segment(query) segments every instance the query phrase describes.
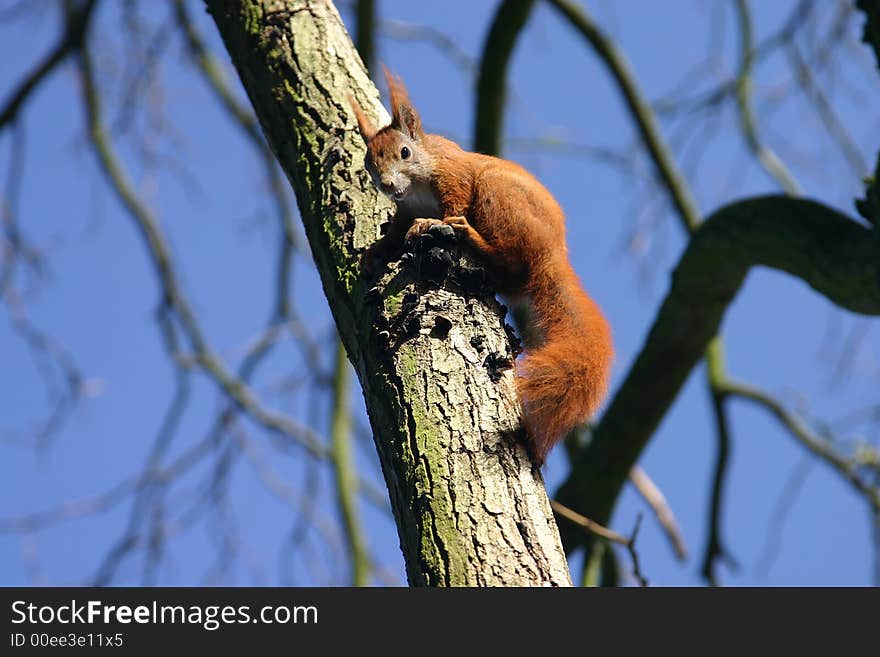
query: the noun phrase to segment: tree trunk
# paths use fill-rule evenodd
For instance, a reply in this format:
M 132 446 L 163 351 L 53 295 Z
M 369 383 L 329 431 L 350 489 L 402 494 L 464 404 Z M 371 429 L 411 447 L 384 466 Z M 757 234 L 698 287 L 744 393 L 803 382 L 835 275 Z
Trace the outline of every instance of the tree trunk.
M 514 350 L 504 324 L 504 310 L 480 281 L 480 274 L 452 247 L 451 263 L 435 252 L 409 259 L 410 267 L 396 263 L 376 282 L 361 275 L 357 256 L 379 237 L 379 227 L 394 210 L 374 189 L 363 166 L 365 149 L 347 100 L 350 93 L 383 124 L 388 118 L 337 13 L 330 0 L 206 0 L 261 123 L 265 136 L 294 188 L 310 245 L 339 331 L 360 380 L 397 525 L 411 585 L 571 585 L 567 565 L 540 473 L 524 449 L 512 368 Z

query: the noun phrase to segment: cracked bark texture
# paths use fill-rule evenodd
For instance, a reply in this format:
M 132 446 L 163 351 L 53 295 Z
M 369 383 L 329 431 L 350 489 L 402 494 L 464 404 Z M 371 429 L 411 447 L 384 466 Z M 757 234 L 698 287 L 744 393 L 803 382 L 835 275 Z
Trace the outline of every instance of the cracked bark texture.
M 504 312 L 469 263 L 453 248 L 436 283 L 425 280 L 422 256 L 412 257 L 408 267 L 395 262 L 378 282 L 361 277 L 356 257 L 377 238 L 394 208 L 376 192 L 362 164 L 365 150 L 348 103 L 349 93 L 383 125 L 389 120 L 335 8 L 329 0 L 206 0 L 270 145 L 293 186 L 313 255 L 339 331 L 361 384 L 398 529 L 409 581 L 414 585 L 571 585 L 567 565 L 539 469 L 534 467 L 523 445 L 512 368 L 512 344 L 504 325 Z

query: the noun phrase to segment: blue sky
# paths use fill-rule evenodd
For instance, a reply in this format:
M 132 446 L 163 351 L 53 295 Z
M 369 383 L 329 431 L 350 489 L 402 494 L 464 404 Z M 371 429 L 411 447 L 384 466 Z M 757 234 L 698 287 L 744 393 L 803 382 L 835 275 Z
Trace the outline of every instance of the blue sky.
M 25 108 L 22 125 L 26 153 L 18 211 L 25 235 L 47 255 L 45 275 L 22 277 L 30 320 L 65 346 L 89 380 L 89 394 L 46 445 L 36 446 L 33 438 L 49 409 L 39 364 L 12 330 L 5 308 L 0 316 L 0 518 L 13 517 L 103 492 L 139 469 L 173 393 L 173 375 L 153 318 L 158 292 L 153 270 L 131 221 L 107 189 L 87 144 L 75 68 L 68 65 L 58 71 Z M 511 68 L 506 154 L 531 169 L 556 196 L 567 213 L 571 258 L 586 287 L 605 309 L 614 329 L 618 354 L 612 389 L 621 381 L 646 334 L 685 242 L 676 218 L 662 197 L 651 191 L 649 163 L 636 152 L 636 137 L 619 95 L 592 52 L 551 10 L 539 3 L 515 52 Z M 179 261 L 184 287 L 212 344 L 232 366 L 261 331 L 271 310 L 277 234 L 263 171 L 253 151 L 214 103 L 174 35 L 165 43 L 156 89 L 127 110 L 121 90 L 131 38 L 119 30 L 121 3 L 104 3 L 94 29 L 96 61 L 115 140 L 142 196 L 154 209 Z M 734 585 L 865 585 L 871 583 L 874 559 L 867 506 L 835 472 L 813 460 L 761 409 L 734 402 L 732 412 L 734 440 L 723 529 L 726 544 L 740 565 L 737 571 L 721 570 L 723 583 Z M 168 539 L 163 563 L 148 581 L 169 584 L 344 584 L 330 477 L 295 449 L 281 450 L 244 421 L 264 460 L 309 511 L 293 508 L 268 492 L 251 460 L 233 457 L 225 496 L 220 506 L 193 505 L 224 461 L 222 445 L 166 496 L 167 515 L 192 522 Z M 831 421 L 877 402 L 880 348 L 876 322 L 837 309 L 798 281 L 776 271 L 754 270 L 722 324 L 730 372 L 820 419 Z M 665 98 L 697 64 L 708 61 L 703 78 L 690 78 L 688 92 L 710 87 L 735 71 L 737 51 L 731 2 L 683 0 L 656 2 L 588 2 L 598 21 L 619 41 L 647 98 Z M 667 497 L 681 524 L 692 555 L 684 565 L 676 562 L 653 518 L 646 517 L 639 540 L 642 569 L 656 585 L 698 585 L 715 446 L 703 370 L 697 368 L 640 462 Z M 761 63 L 754 83 L 761 133 L 791 166 L 808 195 L 849 212 L 861 185 L 799 93 L 782 103 L 773 100 L 786 90 L 787 60 L 779 54 Z M 89 582 L 127 524 L 132 505 L 128 500 L 105 512 L 61 523 L 31 535 L 0 534 L 0 585 Z M 731 104 L 727 104 L 713 132 L 701 131 L 703 116 L 663 120 L 664 135 L 685 147 L 683 161 L 701 211 L 707 212 L 733 199 L 779 189 L 747 154 Z M 427 128 L 469 142 L 473 115 L 472 73 L 432 44 L 385 35 L 379 43 L 379 58 L 404 79 Z M 864 47 L 852 46 L 839 57 L 828 93 L 867 163 L 880 147 L 880 80 Z M 434 27 L 471 60 L 478 56 L 495 2 L 422 3 L 380 0 L 381 18 Z M 254 382 L 270 404 L 295 416 L 322 434 L 327 432 L 327 401 L 300 381 L 307 364 L 291 340 L 279 345 Z M 57 26 L 53 10 L 0 25 L 0 99 L 53 42 Z M 305 254 L 295 261 L 294 303 L 331 366 L 333 326 L 313 267 Z M 167 456 L 170 460 L 204 438 L 221 403 L 211 382 L 195 374 L 189 406 Z M 393 521 L 362 503 L 371 552 L 383 571 L 378 583 L 405 581 Z M 551 136 L 564 143 L 634 154 L 635 177 L 598 160 L 521 147 L 523 142 Z M 778 29 L 794 2 L 752 3 L 758 41 Z M 611 524 L 627 533 L 644 505 L 628 489 Z M 142 552 L 121 564 L 115 583 L 145 582 Z M 224 62 L 228 62 L 212 24 L 195 3 L 197 25 Z M 143 3 L 143 21 L 154 31 L 168 19 L 164 3 Z M 360 469 L 378 482 L 376 457 L 363 437 L 357 452 Z M 559 452 L 544 471 L 551 492 L 567 472 Z M 0 173 L 5 177 L 14 144 L 9 131 L 0 136 Z M 226 541 L 237 556 L 228 568 L 218 547 Z M 842 438 L 879 437 L 854 426 Z M 857 344 L 846 368 L 837 367 L 849 343 Z M 366 424 L 359 391 L 355 391 L 355 416 Z M 847 33 L 859 34 L 861 17 L 850 17 Z M 634 233 L 645 236 L 640 251 L 630 248 Z M 797 489 L 781 520 L 777 508 Z

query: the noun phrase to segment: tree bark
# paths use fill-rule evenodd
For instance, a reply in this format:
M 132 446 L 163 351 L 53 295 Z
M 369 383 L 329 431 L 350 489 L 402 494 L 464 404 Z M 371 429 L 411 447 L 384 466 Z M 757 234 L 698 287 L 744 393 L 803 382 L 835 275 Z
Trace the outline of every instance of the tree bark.
M 515 355 L 504 321 L 504 310 L 480 281 L 480 274 L 453 247 L 447 256 L 435 253 L 409 258 L 410 267 L 395 262 L 378 281 L 368 281 L 360 272 L 357 257 L 379 237 L 381 225 L 394 209 L 375 191 L 363 166 L 365 149 L 348 102 L 349 93 L 383 125 L 388 118 L 337 13 L 330 0 L 206 0 L 255 110 L 267 139 L 294 188 L 312 252 L 339 331 L 360 380 L 397 525 L 411 585 L 571 585 L 567 565 L 538 467 L 534 467 L 523 445 L 511 363 Z

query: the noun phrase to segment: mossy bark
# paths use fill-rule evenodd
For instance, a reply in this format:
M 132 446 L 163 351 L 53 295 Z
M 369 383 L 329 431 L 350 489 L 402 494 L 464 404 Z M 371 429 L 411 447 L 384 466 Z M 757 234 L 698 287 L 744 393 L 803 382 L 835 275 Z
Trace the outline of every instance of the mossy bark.
M 337 13 L 329 0 L 206 0 L 258 116 L 267 139 L 294 188 L 312 252 L 339 331 L 361 383 L 398 528 L 410 583 L 417 585 L 570 585 L 567 565 L 539 470 L 535 468 L 523 446 L 512 370 L 503 368 L 514 356 L 503 313 L 490 291 L 467 283 L 459 274 L 474 271 L 454 249 L 441 283 L 426 281 L 417 268 L 394 263 L 380 281 L 369 280 L 361 274 L 357 257 L 379 237 L 380 225 L 390 217 L 393 207 L 376 193 L 363 166 L 364 147 L 347 100 L 350 93 L 383 123 L 386 114 Z

